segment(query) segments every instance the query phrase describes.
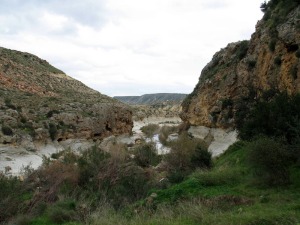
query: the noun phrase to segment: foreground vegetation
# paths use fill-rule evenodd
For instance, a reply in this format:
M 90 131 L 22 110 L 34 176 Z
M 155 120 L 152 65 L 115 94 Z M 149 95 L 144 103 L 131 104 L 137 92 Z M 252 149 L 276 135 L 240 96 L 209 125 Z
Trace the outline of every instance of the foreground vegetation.
M 58 156 L 62 160 L 51 161 L 45 161 L 43 167 L 36 171 L 31 171 L 27 178 L 22 182 L 15 178 L 7 178 L 2 176 L 0 180 L 1 184 L 1 220 L 9 224 L 70 224 L 196 224 L 296 224 L 300 222 L 300 162 L 285 166 L 283 172 L 289 178 L 276 182 L 277 171 L 271 170 L 266 162 L 262 164 L 251 159 L 253 151 L 274 146 L 277 142 L 269 138 L 261 138 L 253 142 L 237 142 L 218 158 L 214 160 L 212 168 L 202 167 L 191 168 L 192 163 L 186 159 L 178 173 L 186 176 L 179 182 L 160 178 L 174 176 L 174 171 L 150 166 L 152 162 L 148 164 L 142 164 L 126 159 L 126 155 L 121 154 L 119 146 L 115 146 L 114 152 L 109 155 L 96 148 L 84 152 L 82 156 L 75 155 L 69 151 L 63 153 L 64 157 Z M 269 152 L 271 158 L 278 153 Z M 261 165 L 267 165 L 264 169 Z
M 232 224 L 251 225 L 300 224 L 300 170 L 299 125 L 300 111 L 297 110 L 299 97 L 276 93 L 270 98 L 260 97 L 251 104 L 252 108 L 238 121 L 239 133 L 242 140 L 229 147 L 228 151 L 213 160 L 205 142 L 191 137 L 182 131 L 177 140 L 168 140 L 168 134 L 178 131 L 178 128 L 162 128 L 152 125 L 142 128 L 150 139 L 154 134 L 158 134 L 163 143 L 172 149 L 164 156 L 158 155 L 154 144 L 145 142 L 129 148 L 118 144 L 113 144 L 108 154 L 96 146 L 77 155 L 70 150 L 54 154 L 49 158 L 45 158 L 42 167 L 35 171 L 25 169 L 24 180 L 0 175 L 0 221 L 4 224 L 29 225 L 56 225 L 60 224 L 77 225 L 90 224 L 94 225 L 103 224 L 158 224 Z

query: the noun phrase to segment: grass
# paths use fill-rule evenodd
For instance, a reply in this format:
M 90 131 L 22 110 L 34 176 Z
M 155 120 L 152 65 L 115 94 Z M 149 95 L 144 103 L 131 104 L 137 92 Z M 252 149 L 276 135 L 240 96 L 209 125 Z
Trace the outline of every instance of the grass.
M 243 224 L 247 225 L 280 224 L 296 224 L 300 222 L 300 216 L 299 167 L 291 167 L 294 183 L 288 186 L 270 187 L 265 187 L 257 186 L 253 181 L 252 170 L 247 161 L 247 143 L 243 142 L 238 142 L 230 147 L 227 152 L 218 158 L 215 162 L 214 168 L 209 171 L 196 171 L 184 181 L 180 183 L 163 190 L 151 191 L 158 194 L 150 206 L 156 208 L 154 215 L 150 217 L 145 211 L 143 216 L 134 216 L 125 223 L 127 224 L 227 224 Z M 146 200 L 143 204 L 148 205 Z M 141 223 L 135 221 L 143 220 Z
M 43 217 L 39 217 L 30 221 L 31 222 L 27 225 L 82 225 L 82 223 L 74 222 L 57 223 L 52 222 L 50 219 L 45 216 Z

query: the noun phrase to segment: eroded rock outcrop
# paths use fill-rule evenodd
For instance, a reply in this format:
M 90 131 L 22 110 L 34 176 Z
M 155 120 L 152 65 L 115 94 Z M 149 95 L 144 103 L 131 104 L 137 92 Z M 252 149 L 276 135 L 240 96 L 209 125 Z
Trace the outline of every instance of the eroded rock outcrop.
M 299 48 L 300 40 L 300 7 L 298 1 L 292 1 L 293 7 L 289 4 L 285 5 L 278 1 L 271 1 L 263 19 L 257 23 L 256 31 L 252 36 L 250 41 L 245 41 L 229 44 L 226 48 L 222 49 L 214 55 L 212 61 L 203 69 L 197 85 L 194 90 L 185 100 L 182 105 L 184 109 L 180 116 L 184 121 L 192 125 L 226 128 L 235 126 L 234 116 L 239 102 L 260 97 L 264 92 L 273 90 L 280 92 L 286 91 L 290 94 L 296 93 L 300 91 L 300 75 L 299 71 L 300 63 L 300 52 Z

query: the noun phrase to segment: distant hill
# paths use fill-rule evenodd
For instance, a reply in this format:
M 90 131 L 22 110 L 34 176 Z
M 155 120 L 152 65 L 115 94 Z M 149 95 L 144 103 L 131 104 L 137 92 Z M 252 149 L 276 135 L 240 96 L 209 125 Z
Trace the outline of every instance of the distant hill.
M 149 105 L 161 103 L 168 103 L 166 102 L 175 103 L 179 103 L 183 101 L 187 95 L 188 94 L 169 93 L 158 93 L 154 94 L 147 94 L 140 96 L 115 96 L 114 98 L 124 103 L 131 104 L 145 105 Z

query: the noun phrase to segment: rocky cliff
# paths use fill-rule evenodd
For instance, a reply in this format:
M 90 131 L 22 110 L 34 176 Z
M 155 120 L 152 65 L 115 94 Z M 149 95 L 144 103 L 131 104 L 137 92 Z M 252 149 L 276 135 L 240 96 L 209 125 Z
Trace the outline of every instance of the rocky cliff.
M 0 143 L 5 144 L 22 144 L 23 142 L 42 141 L 49 139 L 61 141 L 72 138 L 97 139 L 101 139 L 110 135 L 114 135 L 126 133 L 130 133 L 133 125 L 132 120 L 132 112 L 126 105 L 120 102 L 91 89 L 52 66 L 47 62 L 31 54 L 0 48 L 0 124 L 1 128 L 0 137 Z
M 211 60 L 202 71 L 199 81 L 194 90 L 183 102 L 183 111 L 180 116 L 184 121 L 193 125 L 200 125 L 210 127 L 219 127 L 223 128 L 235 126 L 235 113 L 241 101 L 250 101 L 266 93 L 287 91 L 290 95 L 300 91 L 300 75 L 299 71 L 300 63 L 300 52 L 299 48 L 300 40 L 300 2 L 297 0 L 272 0 L 267 3 L 263 3 L 261 7 L 265 14 L 262 20 L 257 23 L 256 30 L 249 41 L 242 41 L 230 44 L 225 48 L 216 53 Z
M 151 117 L 170 118 L 178 118 L 179 120 L 179 115 L 181 111 L 181 107 L 180 103 L 159 103 L 161 104 L 143 105 L 134 105 L 132 106 L 133 112 L 133 119 L 136 121 Z

